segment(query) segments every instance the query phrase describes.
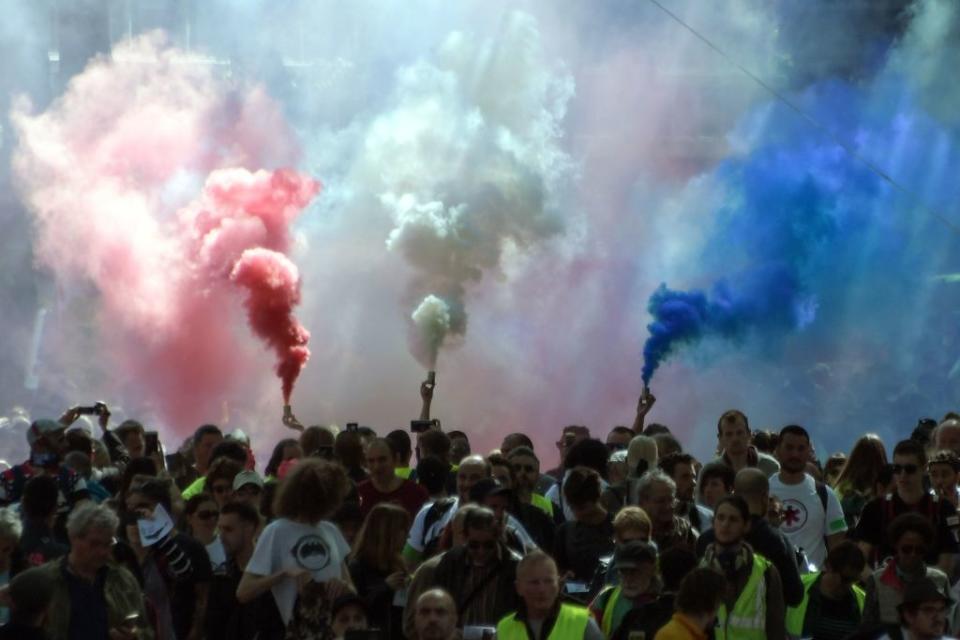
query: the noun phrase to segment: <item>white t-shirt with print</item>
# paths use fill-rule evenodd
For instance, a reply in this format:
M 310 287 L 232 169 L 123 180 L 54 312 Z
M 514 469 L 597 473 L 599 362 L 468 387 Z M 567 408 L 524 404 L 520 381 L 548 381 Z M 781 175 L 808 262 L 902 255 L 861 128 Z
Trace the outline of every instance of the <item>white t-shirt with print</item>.
M 809 561 L 819 569 L 823 566 L 828 551 L 823 537 L 847 531 L 847 526 L 840 502 L 833 490 L 826 485 L 827 499 L 827 508 L 824 514 L 823 504 L 816 490 L 816 480 L 806 473 L 803 482 L 793 485 L 783 484 L 778 473 L 769 477 L 769 491 L 772 496 L 776 496 L 783 502 L 783 518 L 781 529 L 795 547 L 803 548 Z
M 285 569 L 297 567 L 306 569 L 311 572 L 315 582 L 324 582 L 332 578 L 340 578 L 343 572 L 343 565 L 350 550 L 348 544 L 337 527 L 330 522 L 322 521 L 315 525 L 304 524 L 281 518 L 265 526 L 245 571 L 260 576 L 268 576 Z M 290 623 L 298 592 L 297 583 L 294 578 L 285 578 L 271 589 L 284 624 Z

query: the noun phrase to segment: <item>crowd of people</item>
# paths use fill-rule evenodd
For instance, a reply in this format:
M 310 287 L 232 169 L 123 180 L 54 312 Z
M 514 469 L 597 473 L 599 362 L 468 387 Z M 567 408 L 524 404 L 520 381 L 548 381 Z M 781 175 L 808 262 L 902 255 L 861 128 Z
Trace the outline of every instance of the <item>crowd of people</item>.
M 177 451 L 166 453 L 156 434 L 134 419 L 113 426 L 106 404 L 71 407 L 58 420 L 34 419 L 26 431 L 30 459 L 2 471 L 0 483 L 0 640 L 302 640 L 605 640 L 894 638 L 932 640 L 960 632 L 960 551 L 957 507 L 960 496 L 960 414 L 922 420 L 889 450 L 877 435 L 861 435 L 848 453 L 819 459 L 803 426 L 752 431 L 745 413 L 733 409 L 718 417 L 716 457 L 698 461 L 667 426 L 646 421 L 656 398 L 644 390 L 634 423 L 597 434 L 581 424 L 560 428 L 556 453 L 539 451 L 522 430 L 504 435 L 500 448 L 483 456 L 473 451 L 467 432 L 443 430 L 430 414 L 434 383 L 421 384 L 422 412 L 411 428 L 379 433 L 365 426 L 305 426 L 289 413 L 283 419 L 292 437 L 278 441 L 265 465 L 258 465 L 243 433 L 225 434 L 215 424 L 202 425 Z

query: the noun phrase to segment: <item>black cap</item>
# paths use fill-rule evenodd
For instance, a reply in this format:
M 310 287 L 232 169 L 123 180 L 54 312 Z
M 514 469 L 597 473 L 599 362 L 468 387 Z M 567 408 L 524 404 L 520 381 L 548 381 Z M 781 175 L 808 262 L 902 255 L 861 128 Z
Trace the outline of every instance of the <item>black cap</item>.
M 644 563 L 655 563 L 657 558 L 657 551 L 651 544 L 638 540 L 634 540 L 616 547 L 613 560 L 613 566 L 616 570 L 635 568 Z
M 474 484 L 469 493 L 470 502 L 481 503 L 488 497 L 492 495 L 510 495 L 510 489 L 493 478 L 483 478 Z
M 925 577 L 906 585 L 902 602 L 898 606 L 898 610 L 902 611 L 905 607 L 938 600 L 942 601 L 949 607 L 954 601 L 934 583 L 930 578 Z

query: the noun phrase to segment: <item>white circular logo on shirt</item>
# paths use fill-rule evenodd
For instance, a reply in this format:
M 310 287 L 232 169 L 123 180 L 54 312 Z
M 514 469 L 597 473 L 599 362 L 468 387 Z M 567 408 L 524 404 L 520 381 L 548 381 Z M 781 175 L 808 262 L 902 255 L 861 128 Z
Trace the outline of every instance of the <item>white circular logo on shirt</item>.
M 803 528 L 807 521 L 808 515 L 807 509 L 803 503 L 795 499 L 789 499 L 783 500 L 783 517 L 781 529 L 787 533 L 793 533 Z
M 308 535 L 300 538 L 294 546 L 291 552 L 295 558 L 299 566 L 310 571 L 318 571 L 323 569 L 330 564 L 330 551 L 325 541 L 319 535 Z

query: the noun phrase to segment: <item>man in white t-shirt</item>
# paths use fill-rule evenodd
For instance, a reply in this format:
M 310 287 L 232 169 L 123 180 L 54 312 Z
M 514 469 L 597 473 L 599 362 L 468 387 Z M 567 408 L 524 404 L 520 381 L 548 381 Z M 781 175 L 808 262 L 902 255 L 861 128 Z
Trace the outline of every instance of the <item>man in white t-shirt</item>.
M 847 528 L 840 502 L 831 488 L 817 481 L 806 473 L 806 465 L 810 458 L 810 440 L 807 432 L 802 426 L 788 425 L 781 430 L 776 453 L 780 466 L 780 471 L 769 478 L 770 494 L 779 498 L 783 505 L 783 519 L 781 528 L 794 546 L 803 549 L 809 562 L 819 569 L 823 566 L 828 550 L 844 539 Z

